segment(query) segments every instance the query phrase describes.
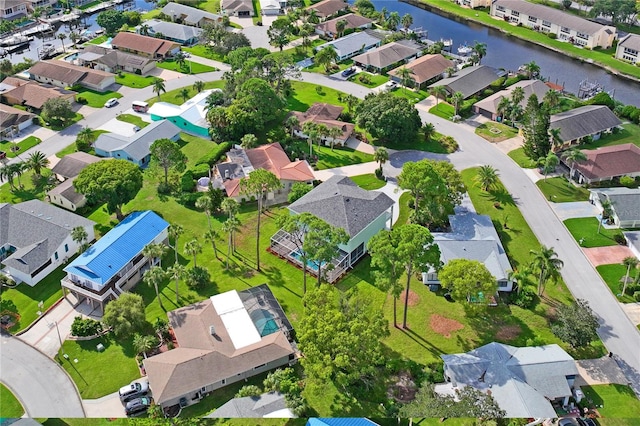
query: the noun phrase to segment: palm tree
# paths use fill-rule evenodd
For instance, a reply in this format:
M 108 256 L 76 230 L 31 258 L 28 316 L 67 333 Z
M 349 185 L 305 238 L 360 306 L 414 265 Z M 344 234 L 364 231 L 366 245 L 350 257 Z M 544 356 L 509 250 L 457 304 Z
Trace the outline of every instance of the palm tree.
M 539 251 L 530 250 L 530 252 L 534 257 L 531 264 L 533 270 L 537 270 L 539 274 L 538 289 L 538 296 L 542 296 L 546 282 L 550 279 L 558 280 L 559 276 L 559 271 L 564 265 L 563 261 L 557 258 L 557 254 L 552 247 L 548 248 L 543 245 Z
M 88 127 L 84 127 L 79 131 L 77 135 L 77 139 L 82 141 L 83 142 L 90 144 L 94 141 L 95 137 L 92 129 Z
M 290 136 L 294 137 L 293 136 L 293 133 L 295 129 L 299 127 L 300 123 L 298 119 L 295 115 L 291 115 L 286 118 L 284 125 L 285 127 L 289 132 Z
M 516 123 L 518 119 L 522 114 L 523 113 L 523 109 L 521 105 L 519 104 L 512 104 L 510 112 L 510 116 L 511 124 L 512 127 L 516 127 Z
M 401 23 L 403 27 L 407 32 L 413 23 L 413 18 L 411 14 L 407 13 L 403 15 L 401 19 Z
M 439 101 L 441 99 L 445 99 L 448 93 L 445 87 L 443 86 L 436 86 L 430 89 L 430 94 L 436 97 L 436 107 L 438 107 Z
M 475 55 L 476 55 L 478 59 L 477 63 L 480 64 L 483 57 L 486 56 L 487 51 L 487 47 L 486 43 L 479 42 L 475 42 L 474 46 L 472 48 L 473 51 Z
M 355 112 L 355 109 L 361 101 L 358 98 L 351 94 L 349 94 L 344 98 L 344 102 L 345 102 L 347 106 L 347 110 L 349 114 L 352 114 L 352 112 Z
M 337 52 L 333 46 L 330 45 L 317 52 L 314 58 L 314 61 L 316 64 L 324 66 L 325 71 L 327 74 L 330 70 L 331 63 L 337 59 Z
M 154 288 L 161 309 L 166 311 L 164 307 L 160 296 L 158 287 L 166 277 L 166 274 L 163 269 L 159 266 L 153 266 L 144 273 L 143 278 L 144 283 Z
M 554 171 L 559 162 L 557 155 L 550 151 L 546 157 L 541 157 L 538 161 L 538 165 L 542 167 L 542 169 L 544 176 L 544 181 L 546 181 L 547 176 L 549 172 Z
M 345 30 L 348 23 L 345 19 L 339 19 L 335 24 L 336 29 L 338 37 L 342 37 L 344 30 Z
M 455 72 L 456 72 L 456 68 L 454 67 L 447 67 L 444 71 L 444 72 L 447 76 L 448 77 L 452 77 Z
M 464 98 L 464 94 L 461 92 L 455 92 L 451 97 L 451 102 L 453 103 L 454 107 L 455 115 L 458 115 L 460 104 L 463 102 Z
M 334 149 L 335 141 L 342 137 L 343 133 L 344 133 L 341 127 L 337 127 L 333 126 L 332 127 L 328 127 L 327 135 L 330 140 L 330 147 L 333 152 Z
M 436 129 L 433 123 L 425 123 L 422 127 L 422 131 L 425 138 L 426 143 L 427 142 L 435 135 L 436 131 Z
M 160 100 L 160 94 L 162 93 L 166 93 L 166 89 L 164 80 L 160 78 L 155 78 L 153 82 L 153 89 L 152 87 L 153 93 L 154 93 L 158 96 L 158 100 Z
M 0 180 L 6 180 L 8 183 L 11 191 L 14 191 L 16 189 L 14 183 L 15 172 L 13 168 L 12 168 L 10 164 L 4 164 L 0 170 Z
M 637 268 L 640 262 L 636 257 L 630 256 L 624 258 L 622 264 L 627 267 L 626 273 L 624 279 L 622 294 L 624 297 L 626 290 L 627 286 L 630 272 L 631 268 Z
M 171 266 L 167 270 L 168 277 L 175 280 L 175 284 L 176 304 L 179 304 L 179 283 L 180 279 L 184 278 L 186 271 L 185 267 L 179 263 L 175 263 Z
M 381 26 L 385 26 L 389 13 L 386 7 L 384 7 L 380 10 L 379 15 L 379 23 Z
M 229 269 L 229 262 L 231 253 L 233 246 L 234 234 L 240 230 L 240 223 L 238 219 L 232 216 L 222 223 L 222 231 L 228 234 L 228 249 L 227 254 L 226 269 Z
M 175 262 L 177 265 L 178 261 L 178 254 L 177 250 L 179 237 L 184 233 L 184 230 L 182 226 L 178 224 L 171 224 L 169 228 L 168 233 L 169 237 L 173 239 L 174 240 L 174 244 L 172 248 L 174 249 L 175 258 Z
M 67 37 L 68 36 L 64 33 L 59 33 L 57 36 L 58 39 L 61 40 L 61 44 L 63 49 L 63 53 L 66 53 L 65 44 L 64 46 L 64 41 Z
M 511 101 L 510 99 L 506 97 L 502 97 L 500 101 L 497 106 L 496 111 L 498 115 L 498 116 L 502 117 L 502 121 L 504 121 L 504 117 L 510 109 L 511 107 Z
M 79 226 L 72 228 L 71 235 L 72 239 L 75 243 L 79 245 L 81 251 L 83 252 L 85 249 L 85 245 L 88 238 L 88 234 L 84 227 L 80 226 Z
M 522 104 L 521 103 L 525 98 L 525 93 L 523 88 L 521 87 L 518 87 L 514 88 L 511 94 L 511 101 L 513 106 L 518 105 Z
M 541 69 L 539 65 L 537 65 L 535 61 L 532 61 L 524 65 L 524 68 L 527 73 L 528 79 L 531 79 L 539 74 Z
M 526 267 L 520 270 L 509 271 L 508 275 L 508 279 L 516 283 L 517 287 L 516 293 L 519 295 L 523 288 L 527 287 L 532 284 L 530 280 L 531 271 Z
M 552 147 L 557 150 L 557 149 L 561 147 L 564 143 L 561 136 L 561 129 L 559 128 L 550 128 L 549 131 L 550 138 L 552 143 Z
M 166 252 L 166 246 L 161 243 L 150 243 L 143 248 L 142 254 L 149 259 L 150 264 L 153 265 L 155 259 L 158 258 L 158 262 L 161 268 L 163 254 L 164 255 Z
M 381 173 L 382 171 L 383 165 L 388 161 L 389 157 L 389 155 L 387 149 L 383 147 L 377 147 L 374 153 L 374 161 L 376 161 L 379 165 L 379 169 Z
M 395 12 L 391 12 L 386 20 L 386 27 L 394 31 L 396 30 L 401 21 L 401 18 L 398 12 L 394 11 Z
M 155 342 L 153 336 L 147 335 L 141 335 L 138 333 L 136 333 L 133 338 L 133 346 L 135 350 L 138 354 L 142 353 L 144 358 L 148 358 L 146 352 L 152 349 Z
M 209 229 L 204 235 L 204 237 L 207 241 L 211 242 L 214 252 L 216 259 L 220 260 L 219 259 L 217 248 L 216 241 L 219 237 L 219 234 L 217 230 L 213 229 Z
M 8 164 L 9 169 L 13 176 L 17 179 L 18 186 L 19 190 L 23 188 L 23 185 L 21 183 L 20 179 L 23 173 L 26 169 L 25 163 L 21 162 L 17 162 L 19 163 Z
M 493 166 L 489 165 L 482 165 L 478 170 L 475 180 L 481 187 L 482 191 L 486 191 L 498 184 L 499 178 L 499 174 L 497 170 Z
M 602 216 L 599 218 L 597 233 L 600 234 L 601 226 L 603 222 L 604 219 L 607 219 L 611 218 L 613 212 L 612 209 L 612 204 L 610 200 L 606 199 L 601 201 L 602 212 Z
M 560 96 L 558 91 L 554 90 L 548 90 L 545 94 L 543 98 L 543 102 L 551 109 L 558 105 L 560 102 Z
M 177 53 L 176 53 L 174 57 L 174 59 L 176 63 L 180 69 L 184 69 L 186 64 L 186 58 L 185 54 L 181 51 Z
M 222 202 L 221 207 L 222 211 L 227 214 L 228 218 L 234 218 L 236 214 L 239 210 L 240 205 L 235 199 L 226 197 Z M 232 246 L 235 251 L 235 242 L 234 235 L 232 235 Z
M 69 34 L 69 38 L 73 44 L 73 47 L 76 48 L 77 41 L 79 41 L 81 37 L 78 33 L 74 32 L 72 32 Z
M 250 134 L 245 134 L 241 139 L 241 147 L 246 150 L 247 149 L 255 148 L 258 144 L 258 139 L 254 134 L 248 133 Z
M 412 76 L 413 72 L 405 66 L 404 66 L 398 70 L 398 74 L 401 78 L 402 84 L 403 85 L 405 89 L 405 93 L 406 93 L 406 89 L 408 85 L 412 80 L 411 76 Z
M 27 162 L 27 166 L 34 171 L 35 175 L 39 177 L 41 176 L 41 170 L 49 165 L 49 161 L 44 153 L 40 151 L 35 151 L 28 157 Z
M 187 87 L 180 89 L 179 94 L 179 95 L 183 100 L 185 103 L 190 97 L 190 91 Z
M 150 26 L 144 23 L 142 24 L 141 24 L 138 31 L 139 31 L 139 34 L 146 36 L 150 35 L 149 34 Z
M 193 257 L 194 261 L 194 267 L 197 267 L 197 254 L 201 253 L 202 251 L 202 247 L 198 240 L 194 238 L 193 240 L 187 242 L 184 247 L 184 251 L 189 255 Z
M 309 156 L 311 157 L 313 154 L 313 143 L 317 140 L 319 141 L 321 138 L 319 130 L 317 124 L 310 121 L 304 123 L 302 129 L 303 133 L 307 136 L 309 144 L 309 150 L 310 148 Z
M 570 162 L 571 164 L 570 168 L 569 179 L 573 179 L 574 169 L 576 163 L 578 162 L 585 161 L 587 158 L 586 154 L 580 150 L 576 148 L 572 148 L 566 151 L 563 154 L 565 162 Z
M 199 93 L 203 91 L 205 87 L 205 82 L 201 80 L 196 80 L 192 86 L 196 93 Z

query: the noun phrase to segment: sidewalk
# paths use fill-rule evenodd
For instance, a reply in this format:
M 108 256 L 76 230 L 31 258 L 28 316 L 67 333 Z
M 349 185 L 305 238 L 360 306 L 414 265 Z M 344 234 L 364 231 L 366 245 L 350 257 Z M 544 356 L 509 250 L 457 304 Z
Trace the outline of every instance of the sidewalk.
M 355 176 L 365 174 L 374 173 L 378 166 L 377 162 L 367 162 L 369 163 L 364 163 L 336 168 L 321 170 L 314 171 L 314 175 L 317 180 L 326 181 L 331 177 L 335 175 L 350 176 Z

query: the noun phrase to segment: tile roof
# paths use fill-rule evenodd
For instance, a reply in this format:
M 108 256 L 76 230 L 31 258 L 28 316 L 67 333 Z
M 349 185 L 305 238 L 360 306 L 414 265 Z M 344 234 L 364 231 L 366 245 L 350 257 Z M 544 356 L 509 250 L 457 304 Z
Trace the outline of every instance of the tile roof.
M 36 62 L 29 70 L 29 74 L 62 82 L 70 86 L 82 82 L 94 85 L 100 84 L 105 79 L 113 77 L 114 74 L 102 71 L 79 66 L 73 65 L 65 61 L 57 60 L 47 60 Z
M 396 42 L 391 42 L 353 57 L 354 62 L 359 63 L 377 68 L 382 69 L 419 54 L 421 50 L 419 47 L 412 47 Z
M 285 395 L 274 391 L 255 396 L 236 398 L 230 400 L 221 406 L 212 413 L 204 417 L 207 418 L 259 418 L 268 417 L 269 414 L 279 411 L 287 409 Z
M 327 17 L 334 14 L 343 9 L 347 8 L 348 4 L 342 0 L 323 0 L 310 6 L 306 9 L 314 9 L 319 17 Z
M 187 24 L 197 25 L 202 19 L 206 19 L 216 21 L 222 18 L 220 15 L 215 14 L 196 8 L 174 2 L 168 2 L 162 9 L 162 13 L 163 13 L 169 16 L 178 16 Z
M 454 63 L 440 54 L 428 54 L 414 60 L 406 64 L 392 70 L 387 74 L 400 77 L 398 71 L 404 67 L 412 71 L 412 78 L 416 83 L 421 84 L 442 74 L 448 68 L 454 66 Z
M 65 156 L 52 168 L 52 172 L 65 178 L 71 178 L 76 176 L 88 165 L 102 160 L 104 160 L 96 156 L 83 152 L 75 152 Z
M 4 104 L 0 104 L 0 129 L 5 129 L 12 126 L 21 124 L 30 120 L 34 120 L 35 114 L 12 107 Z
M 619 40 L 618 44 L 618 48 L 623 47 L 631 49 L 638 51 L 640 51 L 640 35 L 631 33 L 629 34 Z
M 202 29 L 196 27 L 170 22 L 153 19 L 145 21 L 145 24 L 148 25 L 150 33 L 161 33 L 165 38 L 183 41 L 187 41 L 199 37 L 202 32 Z
M 596 193 L 601 197 L 606 197 L 611 203 L 616 215 L 620 221 L 640 221 L 640 189 L 636 188 L 628 188 L 620 187 L 618 188 L 603 188 L 591 190 Z
M 465 99 L 484 89 L 500 77 L 495 69 L 484 65 L 479 65 L 465 68 L 456 72 L 452 77 L 442 79 L 430 85 L 429 87 L 442 86 L 446 86 L 454 93 L 459 91 L 463 93 Z
M 323 124 L 328 127 L 334 127 L 342 130 L 342 135 L 339 137 L 344 140 L 352 134 L 355 128 L 354 124 L 340 121 L 338 119 L 344 108 L 340 106 L 337 106 L 325 103 L 315 103 L 305 112 L 293 111 L 289 114 L 296 117 L 299 122 L 299 129 L 302 129 L 303 124 L 307 122 L 312 122 L 318 124 Z
M 275 143 L 263 145 L 246 151 L 247 156 L 254 169 L 265 169 L 273 173 L 281 180 L 306 181 L 314 180 L 315 178 L 311 168 L 306 160 L 291 162 L 279 142 Z
M 560 128 L 560 136 L 563 141 L 570 141 L 578 139 L 588 135 L 596 134 L 622 124 L 621 122 L 609 108 L 603 105 L 587 105 L 564 112 L 556 114 L 550 116 L 550 129 Z
M 586 161 L 577 162 L 573 167 L 589 179 L 605 179 L 640 172 L 640 148 L 630 143 L 599 148 L 595 150 L 585 150 L 581 151 L 588 157 Z
M 113 39 L 111 44 L 114 49 L 119 49 L 119 48 L 146 53 L 153 56 L 157 55 L 164 56 L 172 50 L 180 46 L 177 43 L 170 41 L 138 34 L 129 32 L 119 32 Z
M 530 96 L 534 93 L 537 97 L 540 104 L 541 103 L 545 94 L 551 89 L 543 81 L 535 79 L 537 80 L 522 80 L 510 86 L 506 89 L 498 92 L 475 103 L 474 106 L 495 114 L 497 113 L 498 106 L 503 98 L 511 98 L 512 93 L 515 88 L 520 87 L 524 90 L 524 99 L 519 103 L 524 109 Z
M 132 158 L 137 161 L 140 161 L 149 155 L 150 151 L 150 147 L 157 139 L 166 138 L 172 139 L 180 133 L 180 129 L 168 120 L 160 120 L 151 123 L 137 132 L 130 136 L 124 136 L 113 133 L 104 133 L 100 135 L 94 143 L 95 148 L 108 152 L 114 152 L 119 150 L 123 150 Z
M 29 106 L 36 109 L 41 109 L 43 105 L 48 99 L 57 98 L 61 98 L 73 100 L 75 92 L 63 89 L 46 84 L 40 84 L 34 81 L 30 81 L 18 86 L 13 89 L 6 91 L 2 94 L 6 97 L 16 101 L 19 105 Z
M 147 210 L 132 213 L 63 269 L 66 272 L 87 279 L 99 285 L 104 285 L 112 278 L 128 263 L 159 235 L 168 228 L 169 224 L 154 212 Z
M 222 9 L 228 11 L 234 12 L 245 11 L 249 11 L 253 12 L 253 4 L 251 0 L 222 0 Z
M 336 175 L 330 178 L 290 205 L 289 209 L 297 214 L 308 212 L 322 219 L 333 226 L 343 228 L 351 238 L 355 236 L 394 204 L 393 200 L 382 192 L 365 190 L 356 185 L 350 178 Z
M 351 13 L 329 20 L 317 24 L 315 28 L 320 31 L 327 32 L 334 34 L 337 34 L 336 24 L 338 21 L 345 20 L 346 24 L 345 29 L 353 29 L 362 27 L 370 24 L 373 22 L 371 19 L 358 15 Z

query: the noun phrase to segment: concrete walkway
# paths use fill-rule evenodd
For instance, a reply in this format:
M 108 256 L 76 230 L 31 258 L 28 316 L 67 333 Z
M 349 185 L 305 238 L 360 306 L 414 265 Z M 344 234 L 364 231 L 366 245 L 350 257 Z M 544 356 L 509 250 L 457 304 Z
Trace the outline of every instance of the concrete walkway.
M 614 264 L 622 264 L 623 259 L 627 257 L 634 257 L 634 256 L 630 249 L 626 246 L 614 245 L 616 246 L 611 246 L 588 248 L 582 248 L 585 254 L 593 266 L 596 267 L 601 265 Z
M 369 163 L 364 163 L 329 169 L 320 170 L 314 171 L 314 177 L 318 180 L 324 181 L 335 175 L 350 176 L 354 176 L 372 173 L 374 174 L 379 165 L 375 162 L 367 162 Z
M 635 326 L 640 325 L 640 301 L 635 303 L 628 303 L 620 304 L 622 308 Z

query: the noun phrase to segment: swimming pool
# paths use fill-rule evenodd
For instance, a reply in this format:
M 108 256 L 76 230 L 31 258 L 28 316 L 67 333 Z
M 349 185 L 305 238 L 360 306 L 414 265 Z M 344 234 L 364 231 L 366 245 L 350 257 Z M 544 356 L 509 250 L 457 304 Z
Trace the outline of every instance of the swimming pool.
M 312 270 L 316 272 L 318 272 L 318 266 L 315 262 L 308 260 L 307 261 L 307 268 Z M 302 263 L 302 258 L 300 253 L 296 250 L 290 253 L 290 256 L 295 259 Z

